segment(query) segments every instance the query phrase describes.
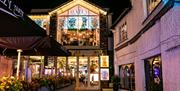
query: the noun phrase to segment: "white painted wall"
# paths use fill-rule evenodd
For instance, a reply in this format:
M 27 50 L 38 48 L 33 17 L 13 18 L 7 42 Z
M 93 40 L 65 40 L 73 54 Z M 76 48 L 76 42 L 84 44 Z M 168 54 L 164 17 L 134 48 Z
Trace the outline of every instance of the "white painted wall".
M 164 91 L 180 91 L 180 69 L 179 71 L 180 63 L 180 7 L 177 6 L 172 9 L 165 15 L 161 18 L 161 38 L 162 46 L 161 44 L 162 61 L 163 77 L 163 81 Z
M 180 7 L 176 6 L 171 9 L 162 17 L 158 21 L 157 20 L 155 25 L 154 25 L 146 32 L 134 43 L 124 48 L 117 51 L 115 51 L 115 70 L 116 74 L 118 74 L 119 68 L 118 66 L 123 64 L 134 63 L 135 67 L 135 73 L 136 91 L 146 91 L 145 87 L 145 82 L 144 63 L 144 59 L 160 54 L 161 54 L 162 63 L 163 81 L 163 91 L 180 91 L 180 73 L 179 69 L 180 65 Z M 118 48 L 117 47 L 122 44 L 118 44 L 118 38 L 119 34 L 118 30 L 122 23 L 126 22 L 127 20 L 128 34 L 128 38 L 131 39 L 137 32 L 141 30 L 142 26 L 142 22 L 145 18 L 146 17 L 145 10 L 143 10 L 145 6 L 142 1 L 144 0 L 134 0 L 133 7 L 131 11 L 119 22 L 115 28 L 114 35 L 114 48 Z M 172 50 L 172 47 L 176 47 L 174 48 Z M 171 37 L 174 36 L 176 37 Z

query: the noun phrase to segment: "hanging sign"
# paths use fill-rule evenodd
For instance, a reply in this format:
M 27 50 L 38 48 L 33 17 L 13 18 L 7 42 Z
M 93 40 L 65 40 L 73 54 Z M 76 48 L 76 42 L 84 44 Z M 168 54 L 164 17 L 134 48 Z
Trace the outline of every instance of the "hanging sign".
M 7 14 L 12 16 L 16 18 L 22 18 L 23 20 L 24 12 L 21 10 L 23 9 L 21 9 L 15 4 L 10 0 L 0 0 L 0 11 L 7 13 Z

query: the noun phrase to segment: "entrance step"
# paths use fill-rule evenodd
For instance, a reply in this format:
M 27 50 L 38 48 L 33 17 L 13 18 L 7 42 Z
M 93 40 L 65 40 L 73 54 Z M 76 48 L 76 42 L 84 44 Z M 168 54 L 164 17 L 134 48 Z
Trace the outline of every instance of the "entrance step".
M 113 91 L 113 88 L 102 88 L 102 91 Z

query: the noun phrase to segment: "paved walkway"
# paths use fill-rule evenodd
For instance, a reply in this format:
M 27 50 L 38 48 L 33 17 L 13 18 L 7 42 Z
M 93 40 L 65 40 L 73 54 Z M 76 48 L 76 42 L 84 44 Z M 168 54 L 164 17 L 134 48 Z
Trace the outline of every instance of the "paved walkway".
M 55 91 L 75 91 L 75 84 L 68 86 L 60 89 Z
M 60 89 L 55 91 L 75 91 L 75 84 L 71 85 Z M 111 88 L 103 88 L 102 91 L 113 91 L 113 89 Z M 78 90 L 81 91 L 98 91 L 96 90 Z

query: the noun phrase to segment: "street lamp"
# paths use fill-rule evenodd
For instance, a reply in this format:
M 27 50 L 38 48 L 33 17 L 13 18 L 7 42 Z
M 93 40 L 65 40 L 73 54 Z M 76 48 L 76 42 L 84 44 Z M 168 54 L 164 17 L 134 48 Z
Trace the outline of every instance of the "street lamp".
M 17 71 L 16 75 L 19 80 L 19 75 L 20 63 L 20 58 L 22 50 L 21 49 L 17 49 L 18 55 L 18 57 L 17 67 Z

